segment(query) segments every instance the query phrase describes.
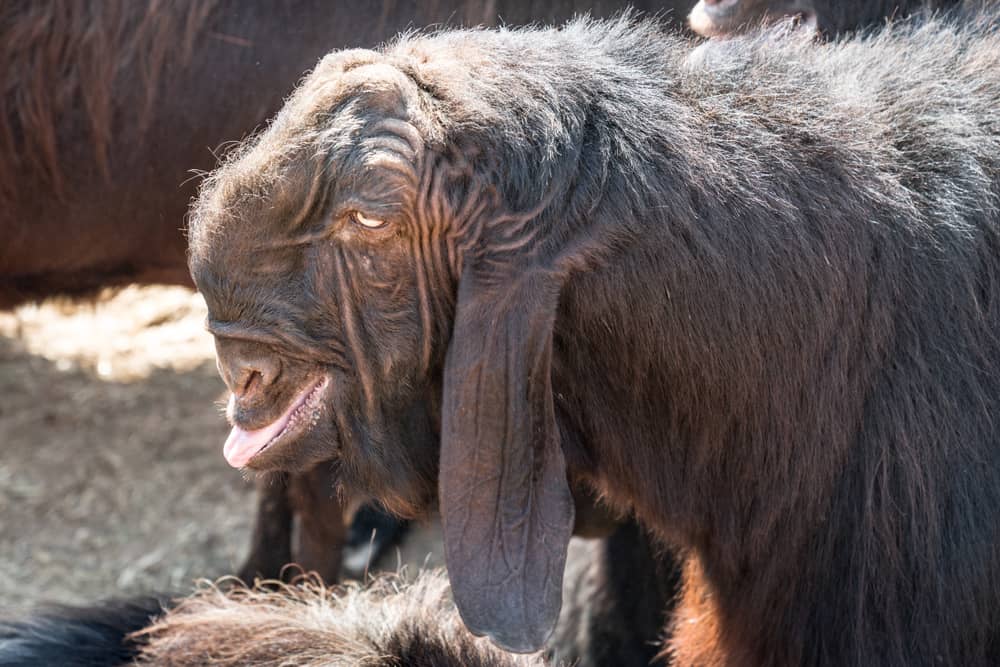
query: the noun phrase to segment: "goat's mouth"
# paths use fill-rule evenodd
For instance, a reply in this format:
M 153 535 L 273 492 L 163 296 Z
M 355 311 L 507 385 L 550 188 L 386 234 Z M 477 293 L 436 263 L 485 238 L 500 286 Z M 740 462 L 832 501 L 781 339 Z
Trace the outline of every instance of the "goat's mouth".
M 268 425 L 256 430 L 246 430 L 235 423 L 224 445 L 223 453 L 228 463 L 235 468 L 242 468 L 248 465 L 252 459 L 277 444 L 293 442 L 305 435 L 317 425 L 325 409 L 327 388 L 331 385 L 329 377 L 324 377 L 306 386 L 296 395 L 282 415 Z

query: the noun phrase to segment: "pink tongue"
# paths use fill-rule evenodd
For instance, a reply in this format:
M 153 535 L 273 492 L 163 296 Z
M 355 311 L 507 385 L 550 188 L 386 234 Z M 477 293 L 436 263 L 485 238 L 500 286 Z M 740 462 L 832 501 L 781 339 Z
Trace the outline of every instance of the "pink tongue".
M 299 401 L 293 401 L 286 412 L 268 426 L 257 430 L 249 431 L 243 429 L 238 426 L 234 426 L 225 443 L 223 453 L 228 463 L 235 468 L 242 468 L 275 437 L 282 431 L 287 424 L 294 409 L 299 406 Z M 230 403 L 235 399 L 231 396 Z
M 234 426 L 225 443 L 223 453 L 228 463 L 235 468 L 242 468 L 282 430 L 285 420 L 280 420 L 262 429 L 251 431 L 246 431 L 238 426 Z

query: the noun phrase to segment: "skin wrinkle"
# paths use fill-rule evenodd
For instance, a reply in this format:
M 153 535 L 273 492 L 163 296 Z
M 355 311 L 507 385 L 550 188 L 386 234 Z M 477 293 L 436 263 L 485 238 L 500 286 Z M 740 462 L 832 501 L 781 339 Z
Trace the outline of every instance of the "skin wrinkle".
M 389 171 L 394 171 L 409 180 L 413 180 L 413 171 L 409 163 L 398 158 L 403 158 L 402 154 L 390 157 L 384 154 L 387 152 L 385 148 L 381 146 L 381 153 L 378 157 L 368 161 L 367 166 L 371 168 L 376 168 Z M 393 190 L 383 194 L 386 195 L 392 194 Z M 401 190 L 404 186 L 400 186 L 397 191 Z
M 340 297 L 339 302 L 341 315 L 348 344 L 351 348 L 353 364 L 353 370 L 360 382 L 367 412 L 370 416 L 375 410 L 374 383 L 355 318 L 355 311 L 352 306 L 351 288 L 347 278 L 345 251 L 337 249 L 334 254 L 334 265 Z
M 474 183 L 479 194 L 467 197 L 467 203 L 460 211 L 465 211 L 477 197 L 483 201 L 465 216 L 460 215 L 450 222 L 448 235 L 449 243 L 453 243 L 456 249 L 453 271 L 457 275 L 461 275 L 460 267 L 463 255 L 478 244 L 485 226 L 490 215 L 496 214 L 495 210 L 501 206 L 500 198 L 493 184 L 479 182 L 478 174 L 473 174 Z
M 381 153 L 385 153 L 396 159 L 401 167 L 406 168 L 411 175 L 416 172 L 415 163 L 416 155 L 411 145 L 402 137 L 383 134 L 366 138 L 362 143 L 367 150 L 377 150 Z
M 494 543 L 488 546 L 492 553 L 491 558 L 503 558 L 503 570 L 492 566 L 489 571 L 506 572 L 506 577 L 496 584 L 500 586 L 518 585 L 516 578 L 520 569 L 519 564 L 512 565 L 510 561 L 519 559 L 511 558 L 507 551 L 511 532 L 519 527 L 517 523 L 508 520 L 494 522 Z M 515 355 L 515 347 L 511 345 L 511 333 L 505 320 L 496 323 L 497 336 L 501 335 L 506 339 L 502 349 L 505 353 L 505 357 L 503 386 L 511 386 L 517 382 L 519 369 Z M 510 478 L 516 474 L 515 468 L 520 464 L 511 457 L 504 461 L 498 472 L 497 485 L 498 492 L 495 496 L 495 505 L 491 514 L 498 516 L 504 514 L 507 508 L 505 502 L 507 497 L 504 491 Z M 516 423 L 515 416 L 511 414 L 517 405 L 504 401 L 504 429 L 501 442 L 509 442 L 518 435 L 512 432 Z M 527 540 L 527 531 L 521 531 L 519 536 L 515 531 L 512 536 Z M 519 556 L 523 557 L 528 552 L 524 549 L 526 543 L 522 542 Z M 525 511 L 532 506 L 529 502 L 518 510 Z M 531 489 L 527 488 L 527 492 L 530 499 Z M 485 348 L 490 350 L 495 349 L 492 345 Z
M 425 170 L 424 177 L 431 177 L 427 189 L 421 188 L 421 193 L 427 193 L 425 197 L 422 194 L 421 211 L 431 202 L 438 202 L 438 208 L 420 219 L 417 228 L 421 241 L 420 248 L 421 266 L 436 277 L 435 293 L 449 295 L 453 293 L 457 278 L 454 274 L 449 276 L 441 261 L 440 244 L 439 239 L 446 233 L 449 217 L 446 210 L 450 206 L 445 198 L 441 181 L 447 171 L 440 162 L 434 169 Z M 440 307 L 435 311 L 438 316 L 446 315 L 454 302 L 449 302 L 449 308 Z M 434 303 L 442 304 L 440 300 Z
M 411 124 L 402 120 L 393 118 L 386 118 L 375 125 L 372 129 L 374 133 L 392 133 L 391 137 L 384 134 L 380 135 L 379 139 L 389 145 L 398 142 L 404 144 L 407 148 L 409 155 L 405 155 L 402 151 L 398 152 L 413 168 L 415 173 L 421 170 L 425 146 L 423 139 Z
M 305 198 L 304 204 L 296 215 L 292 217 L 285 235 L 290 234 L 300 229 L 324 203 L 328 180 L 325 170 L 325 165 L 320 164 L 314 173 L 308 194 Z
M 432 159 L 423 158 L 422 185 L 417 191 L 414 223 L 421 232 L 427 234 L 427 244 L 422 247 L 425 257 L 429 259 L 438 277 L 439 299 L 436 303 L 443 303 L 443 308 L 451 310 L 454 305 L 451 286 L 457 283 L 457 273 L 455 269 L 453 245 L 448 238 L 448 227 L 443 220 L 436 218 L 432 214 L 428 215 L 435 185 L 435 175 L 440 172 L 443 161 L 439 156 L 433 154 Z M 452 272 L 450 276 L 442 265 L 437 243 L 431 243 L 432 235 L 443 236 L 447 247 L 448 264 Z
M 472 479 L 482 479 L 483 473 L 479 473 L 480 464 L 478 455 L 479 449 L 475 448 L 473 452 L 470 469 L 476 473 L 471 479 L 463 495 L 459 499 L 458 508 L 464 508 L 477 500 L 470 497 L 475 491 L 471 483 Z M 474 393 L 477 397 L 477 402 L 490 401 L 492 397 L 486 396 L 482 369 L 477 367 L 474 371 Z M 499 323 L 495 322 L 493 326 L 485 334 L 486 338 L 485 345 L 486 349 L 493 349 L 497 347 L 495 340 L 500 331 Z M 474 441 L 479 442 L 482 438 L 485 431 L 481 429 L 480 420 L 475 421 Z M 458 529 L 461 534 L 465 532 L 463 514 L 459 514 L 454 518 L 463 526 Z M 501 498 L 497 495 L 494 500 L 494 512 L 499 512 Z M 497 471 L 498 489 L 502 487 L 503 469 Z M 511 422 L 508 414 L 503 421 L 506 430 Z M 457 470 L 455 471 L 446 471 L 446 474 L 462 475 L 464 471 Z M 507 439 L 509 435 L 505 430 L 503 439 Z M 505 404 L 504 408 L 506 411 L 510 407 Z M 499 530 L 499 525 L 495 528 Z M 508 358 L 507 365 L 510 363 Z
M 442 270 L 440 246 L 441 229 L 438 225 L 423 224 L 416 226 L 416 235 L 414 239 L 413 250 L 416 256 L 421 258 L 419 269 L 423 274 L 423 283 L 424 289 L 428 290 L 427 297 L 428 301 L 434 308 L 434 314 L 440 322 L 440 317 L 446 314 L 439 299 L 432 300 L 432 294 L 438 294 L 449 291 L 452 284 Z
M 416 266 L 417 290 L 417 295 L 419 302 L 419 309 L 421 329 L 421 372 L 426 373 L 430 369 L 432 350 L 432 330 L 430 306 L 430 297 L 428 293 L 427 279 L 424 269 L 426 262 L 421 262 Z M 428 232 L 424 230 L 417 230 L 417 234 L 413 237 L 412 250 L 415 257 L 420 257 L 424 245 L 421 238 Z
M 434 288 L 429 294 L 435 309 L 436 321 L 440 322 L 447 319 L 454 310 L 454 301 L 448 297 L 455 292 L 453 287 L 458 280 L 449 274 L 442 249 L 441 237 L 444 231 L 438 228 L 436 236 L 428 231 L 423 237 L 422 253 L 431 260 L 427 271 L 433 275 Z
M 484 218 L 483 224 L 498 236 L 489 245 L 487 250 L 477 252 L 486 255 L 477 259 L 479 265 L 494 267 L 502 273 L 505 266 L 503 255 L 512 251 L 521 250 L 525 255 L 533 252 L 530 247 L 536 236 L 537 228 L 525 230 L 529 223 L 535 222 L 551 204 L 555 196 L 555 191 L 549 190 L 544 194 L 540 203 L 526 212 L 497 214 Z M 473 247 L 462 248 L 466 252 L 474 252 Z M 498 242 L 503 239 L 506 243 Z
M 429 193 L 425 203 L 428 207 L 428 213 L 427 220 L 431 228 L 444 225 L 446 213 L 445 214 L 446 201 L 444 195 L 442 183 L 444 176 L 442 164 L 438 164 L 437 167 L 429 172 L 430 179 L 429 189 Z M 442 162 L 446 161 L 442 156 Z
M 291 337 L 278 337 L 269 332 L 254 331 L 241 324 L 215 323 L 206 324 L 206 329 L 217 338 L 238 340 L 256 343 L 263 346 L 281 349 L 283 355 L 289 358 L 307 362 L 314 359 L 313 355 L 297 354 L 293 351 L 299 347 L 299 340 Z M 330 363 L 344 370 L 349 368 L 345 352 L 333 346 L 326 346 L 323 351 L 325 363 Z
M 421 225 L 422 241 L 421 249 L 424 260 L 422 264 L 428 274 L 428 284 L 433 286 L 428 295 L 434 308 L 435 322 L 447 321 L 454 312 L 455 303 L 453 296 L 457 282 L 457 277 L 450 274 L 444 256 L 445 252 L 442 239 L 445 233 L 446 226 L 443 221 L 433 227 L 425 227 Z M 437 331 L 433 327 L 430 331 Z
M 471 240 L 467 243 L 455 243 L 462 236 L 456 233 L 446 233 L 446 239 L 448 255 L 448 261 L 452 271 L 453 276 L 461 275 L 462 269 L 462 257 L 476 242 Z M 459 220 L 484 219 L 491 203 L 483 197 L 476 207 L 469 212 L 468 216 L 459 218 Z M 478 239 L 480 229 L 477 227 L 474 238 Z
M 302 345 L 297 332 L 286 331 L 280 327 L 267 327 L 260 325 L 250 325 L 241 321 L 223 321 L 209 316 L 206 321 L 206 329 L 215 336 L 227 338 L 236 338 L 256 342 L 262 345 L 278 347 L 286 350 L 288 354 L 293 355 L 295 350 Z M 336 346 L 330 351 L 341 355 L 343 350 Z

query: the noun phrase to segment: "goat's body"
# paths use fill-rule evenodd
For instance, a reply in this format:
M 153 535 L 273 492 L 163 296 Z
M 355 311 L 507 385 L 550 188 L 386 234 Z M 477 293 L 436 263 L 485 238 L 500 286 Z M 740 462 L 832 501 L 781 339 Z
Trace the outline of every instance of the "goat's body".
M 967 38 L 928 30 L 836 47 L 763 51 L 733 48 L 717 66 L 659 81 L 666 95 L 632 97 L 648 128 L 629 128 L 644 184 L 631 175 L 611 175 L 608 195 L 591 217 L 594 236 L 622 248 L 570 282 L 557 323 L 553 386 L 559 411 L 594 464 L 589 474 L 611 498 L 633 503 L 639 517 L 666 537 L 694 548 L 699 565 L 689 570 L 687 607 L 679 612 L 674 646 L 682 664 L 713 664 L 706 654 L 726 665 L 841 665 L 996 664 L 1000 629 L 1000 429 L 1000 217 L 1000 38 Z
M 551 385 L 570 472 L 583 476 L 665 538 L 693 549 L 673 650 L 682 665 L 988 665 L 1000 661 L 1000 432 L 1000 114 L 1000 37 L 985 25 L 957 28 L 943 21 L 899 26 L 883 35 L 827 46 L 747 40 L 711 45 L 701 64 L 688 63 L 688 46 L 649 27 L 577 23 L 562 31 L 456 34 L 401 44 L 396 50 L 428 57 L 442 71 L 462 52 L 451 103 L 496 136 L 509 202 L 553 201 L 535 224 L 544 229 L 535 264 L 567 275 L 555 324 Z

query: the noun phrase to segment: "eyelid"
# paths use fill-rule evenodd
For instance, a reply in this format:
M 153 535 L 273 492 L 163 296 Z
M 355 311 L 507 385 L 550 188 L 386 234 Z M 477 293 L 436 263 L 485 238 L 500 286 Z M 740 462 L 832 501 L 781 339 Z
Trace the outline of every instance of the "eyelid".
M 378 218 L 373 218 L 365 215 L 355 209 L 348 214 L 351 220 L 357 224 L 367 229 L 382 229 L 388 224 L 386 220 Z

